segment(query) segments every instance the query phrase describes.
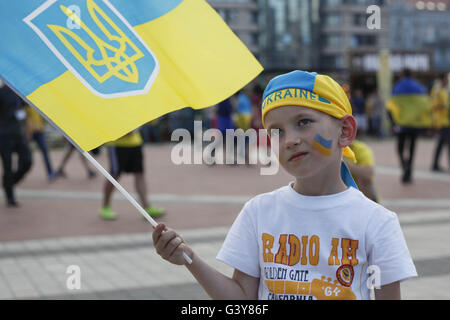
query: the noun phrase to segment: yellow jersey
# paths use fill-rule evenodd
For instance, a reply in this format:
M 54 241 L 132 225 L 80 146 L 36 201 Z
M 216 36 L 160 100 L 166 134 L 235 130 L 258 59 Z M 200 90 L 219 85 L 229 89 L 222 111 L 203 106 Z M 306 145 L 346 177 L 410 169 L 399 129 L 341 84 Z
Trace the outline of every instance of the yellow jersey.
M 106 144 L 110 146 L 123 147 L 135 147 L 139 146 L 143 144 L 143 140 L 139 131 L 135 130 L 116 140 L 108 143 Z
M 27 115 L 27 119 L 32 123 L 35 129 L 35 131 L 43 131 L 44 127 L 44 121 L 42 117 L 35 109 L 28 105 L 25 107 L 25 111 Z
M 431 92 L 431 101 L 433 116 L 433 127 L 437 129 L 448 127 L 450 126 L 449 111 L 449 100 L 447 88 L 444 88 L 440 86 L 434 86 Z

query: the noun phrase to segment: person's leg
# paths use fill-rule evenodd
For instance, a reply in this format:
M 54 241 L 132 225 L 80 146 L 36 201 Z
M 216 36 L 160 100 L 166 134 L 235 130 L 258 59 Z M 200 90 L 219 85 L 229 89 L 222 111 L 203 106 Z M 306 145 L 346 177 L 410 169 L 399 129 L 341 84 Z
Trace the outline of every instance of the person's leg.
M 135 178 L 135 187 L 139 197 L 142 206 L 145 210 L 151 217 L 156 218 L 161 216 L 165 214 L 165 210 L 161 208 L 154 206 L 150 205 L 147 198 L 147 185 L 145 179 L 144 162 L 143 160 L 144 158 L 142 146 L 137 147 L 129 148 L 124 148 L 127 154 L 127 159 L 126 170 L 133 173 Z
M 111 201 L 112 195 L 114 191 L 114 185 L 106 179 L 103 188 L 103 196 L 102 207 L 100 211 L 101 217 L 106 220 L 112 220 L 116 219 L 116 213 L 112 210 L 111 205 Z M 108 147 L 107 151 L 110 167 L 109 171 L 112 177 L 117 181 L 120 177 L 120 169 L 119 165 L 116 151 L 115 147 Z
M 21 136 L 17 136 L 15 147 L 13 151 L 17 152 L 18 157 L 18 161 L 17 170 L 13 174 L 13 181 L 14 185 L 20 182 L 28 172 L 32 165 L 32 154 L 25 137 L 20 135 Z
M 147 197 L 147 187 L 143 172 L 139 173 L 135 173 L 134 176 L 135 188 L 138 194 L 142 207 L 145 208 L 149 207 L 149 205 Z
M 448 165 L 448 170 L 450 170 L 450 127 L 446 127 L 445 129 L 444 127 L 444 138 L 445 144 L 447 147 L 448 157 L 449 167 Z
M 47 142 L 46 144 L 45 134 L 42 132 L 34 132 L 33 135 L 33 139 L 37 144 L 41 152 L 46 167 L 48 179 L 50 180 L 53 178 L 54 174 L 52 167 L 51 162 L 48 151 Z
M 82 164 L 85 169 L 87 173 L 88 179 L 92 179 L 96 177 L 97 175 L 95 171 L 91 169 L 89 165 L 87 160 L 84 155 L 80 153 L 80 157 Z
M 406 137 L 404 132 L 399 132 L 397 135 L 397 150 L 401 166 L 401 167 L 404 172 L 405 167 L 405 163 L 404 150 L 405 141 Z
M 406 183 L 411 183 L 412 181 L 412 177 L 413 163 L 415 150 L 416 140 L 418 135 L 417 131 L 412 131 L 407 133 L 407 138 L 405 139 L 409 140 L 409 152 L 408 159 L 406 159 L 406 163 L 405 170 L 403 178 L 403 182 Z
M 406 147 L 408 151 L 408 156 L 404 158 L 404 168 L 402 180 L 403 183 L 410 183 L 411 181 L 411 166 L 412 154 L 411 150 L 413 149 L 413 144 L 412 137 L 408 132 L 405 136 L 405 144 L 409 146 Z
M 414 159 L 416 142 L 418 136 L 418 132 L 416 131 L 414 131 L 410 133 L 410 141 L 409 154 L 409 158 L 408 165 L 411 169 L 412 168 Z
M 100 214 L 103 219 L 108 220 L 113 220 L 117 218 L 116 213 L 112 210 L 111 205 L 111 200 L 113 192 L 115 187 L 114 186 L 109 180 L 105 180 L 104 186 L 103 189 L 103 205 L 100 211 Z M 120 175 L 117 175 L 112 177 L 117 181 L 119 180 Z
M 64 153 L 63 159 L 60 165 L 55 174 L 56 176 L 61 177 L 66 177 L 66 175 L 64 171 L 64 169 L 73 152 L 75 149 L 75 147 L 71 144 L 69 143 L 66 148 L 65 155 Z
M 441 169 L 439 167 L 439 160 L 443 145 L 444 145 L 444 142 L 446 142 L 445 133 L 444 129 L 440 129 L 438 136 L 437 143 L 434 153 L 433 159 L 432 170 L 435 171 L 441 171 Z
M 111 205 L 111 201 L 112 195 L 114 191 L 115 187 L 114 186 L 109 180 L 105 180 L 105 183 L 103 189 L 103 207 L 110 207 Z M 120 173 L 119 175 L 112 175 L 113 178 L 117 181 L 118 181 L 120 177 Z
M 3 174 L 2 183 L 7 202 L 8 206 L 13 206 L 17 205 L 16 198 L 15 200 L 13 189 L 13 183 L 12 160 L 12 141 L 5 139 L 4 141 L 0 141 L 0 154 L 2 162 L 3 170 Z

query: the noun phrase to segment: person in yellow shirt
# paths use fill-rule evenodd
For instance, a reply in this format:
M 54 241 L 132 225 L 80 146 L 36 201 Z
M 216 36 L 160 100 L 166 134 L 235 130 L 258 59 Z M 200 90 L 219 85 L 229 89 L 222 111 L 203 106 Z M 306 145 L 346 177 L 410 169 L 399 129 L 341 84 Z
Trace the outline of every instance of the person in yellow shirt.
M 373 153 L 370 147 L 365 143 L 359 140 L 355 140 L 350 144 L 350 149 L 354 152 L 356 159 L 357 163 L 354 163 L 345 158 L 345 162 L 347 165 L 353 178 L 355 181 L 360 191 L 367 197 L 375 202 L 379 202 L 379 200 L 374 183 L 374 173 L 375 161 Z
M 439 160 L 442 149 L 445 143 L 448 147 L 449 157 L 450 160 L 450 114 L 449 109 L 450 107 L 449 102 L 448 79 L 448 74 L 442 74 L 439 78 L 437 82 L 433 87 L 431 93 L 433 116 L 433 126 L 439 130 L 438 142 L 437 143 L 434 154 L 432 167 L 432 171 L 444 171 L 439 166 Z
M 151 217 L 156 218 L 165 214 L 165 210 L 154 206 L 149 205 L 147 197 L 147 187 L 144 174 L 143 157 L 143 149 L 142 151 L 143 140 L 139 130 L 135 130 L 113 142 L 107 143 L 108 155 L 110 166 L 110 174 L 114 179 L 119 180 L 121 173 L 132 173 L 134 176 L 136 189 L 142 206 Z M 101 218 L 105 220 L 113 220 L 118 217 L 111 207 L 111 199 L 114 188 L 113 184 L 106 179 L 103 190 L 103 205 L 100 211 Z
M 48 181 L 51 182 L 55 179 L 55 174 L 52 167 L 51 160 L 49 154 L 45 135 L 44 130 L 44 121 L 41 115 L 34 109 L 30 105 L 25 106 L 25 111 L 27 115 L 26 122 L 26 135 L 28 141 L 33 140 L 35 141 L 41 152 L 43 157 L 47 173 Z

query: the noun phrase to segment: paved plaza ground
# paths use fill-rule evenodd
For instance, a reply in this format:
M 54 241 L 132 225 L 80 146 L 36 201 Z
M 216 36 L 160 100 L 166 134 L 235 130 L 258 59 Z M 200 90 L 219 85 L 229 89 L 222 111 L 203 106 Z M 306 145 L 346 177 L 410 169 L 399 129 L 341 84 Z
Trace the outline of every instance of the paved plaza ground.
M 35 150 L 33 168 L 17 189 L 20 208 L 7 208 L 0 197 L 0 299 L 207 299 L 207 296 L 185 268 L 171 265 L 160 258 L 152 246 L 150 225 L 123 196 L 116 191 L 112 208 L 120 215 L 116 221 L 102 221 L 99 216 L 103 179 L 100 175 L 90 181 L 76 153 L 70 160 L 66 170 L 68 177 L 51 183 L 47 182 L 40 154 Z M 151 203 L 167 208 L 167 215 L 159 219 L 180 232 L 185 239 L 203 257 L 228 275 L 233 270 L 214 259 L 230 226 L 245 202 L 253 196 L 285 185 L 292 179 L 281 169 L 277 175 L 266 176 L 260 175 L 260 166 L 192 165 L 174 165 L 170 159 L 173 143 L 145 145 L 145 165 Z M 383 205 L 397 213 L 410 250 L 420 277 L 402 283 L 402 296 L 406 299 L 450 299 L 450 246 L 450 174 L 430 172 L 431 159 L 435 140 L 422 137 L 418 142 L 414 169 L 414 184 L 401 185 L 394 139 L 367 140 L 376 156 L 376 185 Z M 66 272 L 69 265 L 80 266 L 82 285 L 80 290 L 69 290 L 65 284 L 69 276 Z M 119 182 L 134 195 L 134 184 L 131 176 L 123 176 Z M 55 168 L 61 161 L 63 150 L 53 150 L 51 156 Z M 96 159 L 107 169 L 106 149 Z M 447 151 L 443 151 L 441 166 L 448 169 Z

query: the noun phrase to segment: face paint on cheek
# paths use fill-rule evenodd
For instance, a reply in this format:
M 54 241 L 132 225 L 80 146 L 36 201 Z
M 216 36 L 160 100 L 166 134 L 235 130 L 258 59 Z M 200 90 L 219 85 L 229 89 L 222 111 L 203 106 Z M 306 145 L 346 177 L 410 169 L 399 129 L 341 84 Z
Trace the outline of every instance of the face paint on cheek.
M 331 154 L 332 144 L 332 140 L 327 140 L 319 134 L 316 134 L 313 141 L 312 148 L 320 153 L 325 156 L 330 156 Z

